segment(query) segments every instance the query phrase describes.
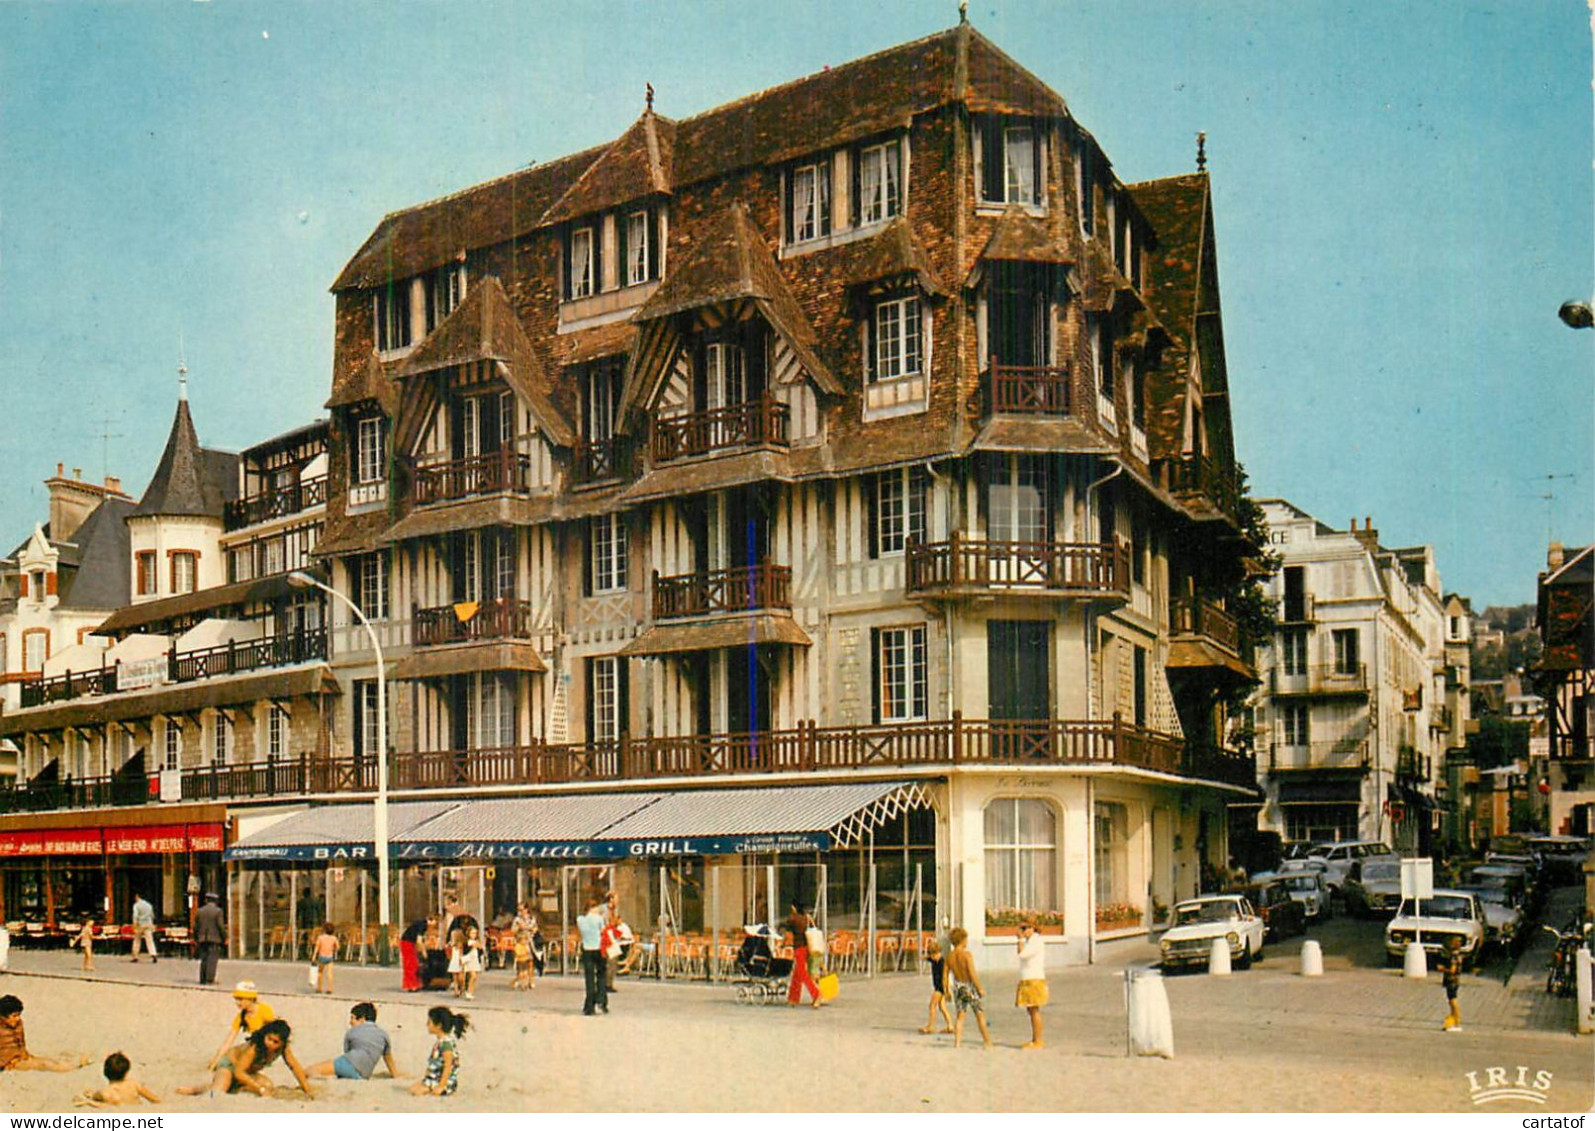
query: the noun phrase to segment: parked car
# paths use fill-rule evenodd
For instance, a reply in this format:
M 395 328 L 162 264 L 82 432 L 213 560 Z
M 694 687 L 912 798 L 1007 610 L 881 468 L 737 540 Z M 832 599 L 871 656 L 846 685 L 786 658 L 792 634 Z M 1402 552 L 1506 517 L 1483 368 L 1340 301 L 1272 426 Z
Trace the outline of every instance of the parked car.
M 1506 854 L 1492 853 L 1487 855 L 1484 864 L 1475 866 L 1474 873 L 1481 868 L 1503 870 L 1520 875 L 1523 885 L 1522 899 L 1526 915 L 1537 916 L 1542 907 L 1546 893 L 1546 888 L 1538 862 L 1529 854 Z
M 1260 875 L 1241 888 L 1240 893 L 1248 899 L 1265 924 L 1266 938 L 1272 942 L 1306 933 L 1306 913 L 1304 905 L 1292 898 L 1289 887 L 1282 879 L 1267 875 Z
M 1267 927 L 1245 896 L 1227 894 L 1201 897 L 1177 903 L 1174 909 L 1174 925 L 1163 935 L 1160 945 L 1163 966 L 1168 969 L 1190 964 L 1204 966 L 1208 963 L 1214 939 L 1227 939 L 1233 962 L 1243 969 L 1262 959 Z
M 1301 905 L 1306 919 L 1314 921 L 1324 921 L 1332 916 L 1331 900 L 1322 868 L 1285 867 L 1293 863 L 1304 864 L 1309 862 L 1303 861 L 1292 862 L 1286 861 L 1280 872 L 1260 874 L 1253 880 L 1276 879 L 1285 885 L 1291 898 Z
M 1334 894 L 1343 895 L 1343 887 L 1352 863 L 1365 857 L 1391 855 L 1391 848 L 1379 841 L 1352 841 L 1320 845 L 1314 853 L 1315 857 L 1325 862 L 1327 883 Z
M 1455 890 L 1472 894 L 1479 902 L 1485 918 L 1485 948 L 1497 948 L 1504 951 L 1514 951 L 1524 938 L 1522 930 L 1524 919 L 1523 910 L 1512 902 L 1506 890 L 1500 887 L 1482 884 L 1465 884 L 1456 886 Z
M 1401 902 L 1401 861 L 1398 856 L 1367 856 L 1352 864 L 1343 891 L 1348 913 L 1361 918 L 1394 913 Z
M 1435 956 L 1445 947 L 1449 938 L 1455 936 L 1462 940 L 1461 951 L 1464 965 L 1476 965 L 1482 950 L 1486 930 L 1484 913 L 1478 900 L 1470 893 L 1453 889 L 1436 889 L 1432 897 L 1403 900 L 1395 916 L 1387 926 L 1385 936 L 1386 960 L 1391 964 L 1400 964 L 1408 942 L 1419 941 L 1428 955 Z
M 1528 838 L 1527 847 L 1540 858 L 1547 878 L 1551 882 L 1566 883 L 1577 882 L 1580 878 L 1582 865 L 1592 849 L 1590 838 L 1572 836 L 1552 835 Z

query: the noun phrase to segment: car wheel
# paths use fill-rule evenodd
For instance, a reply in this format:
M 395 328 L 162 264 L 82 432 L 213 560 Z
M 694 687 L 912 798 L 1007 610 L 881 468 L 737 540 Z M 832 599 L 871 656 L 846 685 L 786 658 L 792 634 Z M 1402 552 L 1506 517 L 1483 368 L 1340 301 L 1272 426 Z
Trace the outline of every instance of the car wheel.
M 1239 969 L 1244 970 L 1249 969 L 1253 961 L 1253 956 L 1249 940 L 1244 943 L 1243 953 L 1235 964 Z

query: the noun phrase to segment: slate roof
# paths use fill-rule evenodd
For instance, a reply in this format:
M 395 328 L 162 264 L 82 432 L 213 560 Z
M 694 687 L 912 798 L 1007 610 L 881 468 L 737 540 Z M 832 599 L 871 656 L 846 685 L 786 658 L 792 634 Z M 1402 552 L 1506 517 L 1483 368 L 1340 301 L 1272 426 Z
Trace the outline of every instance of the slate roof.
M 143 496 L 129 517 L 160 515 L 188 515 L 222 517 L 224 503 L 237 498 L 239 456 L 235 453 L 201 448 L 187 401 L 183 398 L 178 404 L 172 427 L 160 461 Z
M 916 116 L 958 102 L 975 112 L 1000 112 L 1050 118 L 1069 116 L 1063 99 L 971 27 L 965 24 L 797 79 L 676 122 L 648 111 L 615 141 L 386 216 L 332 284 L 332 291 L 373 287 L 452 262 L 461 251 L 494 246 L 544 226 L 653 193 L 667 193 L 738 169 L 773 164 L 907 127 Z
M 131 567 L 130 538 L 125 519 L 134 510 L 131 500 L 105 499 L 86 517 L 67 543 L 56 543 L 62 565 L 72 564 L 75 568 L 60 573 L 59 592 L 61 607 L 68 608 L 117 609 L 128 601 L 131 588 Z

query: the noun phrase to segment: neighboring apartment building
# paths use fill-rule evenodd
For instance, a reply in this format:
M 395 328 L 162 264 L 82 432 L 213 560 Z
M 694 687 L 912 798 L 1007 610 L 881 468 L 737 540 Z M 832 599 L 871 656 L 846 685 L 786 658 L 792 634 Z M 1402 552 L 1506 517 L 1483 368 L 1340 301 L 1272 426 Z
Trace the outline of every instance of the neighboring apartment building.
M 525 896 L 554 922 L 595 868 L 621 890 L 634 922 L 705 931 L 817 901 L 834 927 L 965 924 L 978 941 L 1004 933 L 1019 910 L 1041 912 L 1064 961 L 1088 961 L 1098 941 L 1134 932 L 1227 859 L 1227 802 L 1253 793 L 1253 764 L 1224 747 L 1220 695 L 1252 674 L 1223 595 L 1244 581 L 1209 181 L 1205 173 L 1126 185 L 1060 97 L 965 25 L 676 122 L 648 108 L 617 141 L 387 216 L 335 281 L 336 333 L 316 559 L 369 618 L 386 659 L 391 786 L 409 801 L 394 807 L 395 907 L 431 906 L 449 892 L 489 915 Z M 243 949 L 266 949 L 268 931 L 297 930 L 296 896 L 313 889 L 340 915 L 369 922 L 370 791 L 376 783 L 378 672 L 366 632 L 335 602 L 326 623 L 331 664 L 247 710 L 253 721 L 291 700 L 287 752 L 298 773 L 202 773 L 179 752 L 178 792 L 214 788 L 240 822 L 230 896 Z M 133 606 L 102 631 L 181 627 L 196 611 Z M 269 577 L 239 584 L 242 616 L 286 598 Z M 284 802 L 353 801 L 282 816 Z M 329 856 L 368 863 L 329 871 Z
M 1569 550 L 1553 542 L 1548 551 L 1546 571 L 1539 574 L 1536 623 L 1545 645 L 1535 673 L 1537 687 L 1546 701 L 1549 772 L 1549 832 L 1587 836 L 1595 832 L 1595 724 L 1595 698 L 1591 694 L 1591 676 L 1595 666 L 1595 613 L 1592 609 L 1592 595 L 1595 591 L 1595 546 Z
M 1257 655 L 1261 684 L 1255 696 L 1259 781 L 1267 795 L 1259 825 L 1280 832 L 1287 841 L 1380 840 L 1400 849 L 1427 851 L 1438 828 L 1436 786 L 1443 776 L 1443 752 L 1463 741 L 1467 720 L 1459 714 L 1460 677 L 1448 677 L 1447 665 L 1466 638 L 1465 625 L 1448 621 L 1430 548 L 1390 550 L 1381 547 L 1371 522 L 1342 531 L 1332 529 L 1295 505 L 1278 499 L 1261 501 L 1282 567 L 1270 585 L 1278 604 L 1276 637 Z

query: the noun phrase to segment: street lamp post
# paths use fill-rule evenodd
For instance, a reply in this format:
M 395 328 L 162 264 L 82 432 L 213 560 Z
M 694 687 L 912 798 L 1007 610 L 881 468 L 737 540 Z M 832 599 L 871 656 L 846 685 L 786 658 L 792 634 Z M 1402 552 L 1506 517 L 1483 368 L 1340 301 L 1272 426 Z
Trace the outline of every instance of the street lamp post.
M 348 597 L 302 570 L 288 573 L 288 582 L 296 588 L 315 588 L 344 603 L 365 629 L 376 657 L 377 673 L 377 791 L 374 808 L 374 846 L 378 867 L 378 894 L 380 931 L 378 953 L 386 957 L 389 948 L 390 902 L 389 824 L 388 819 L 388 757 L 385 664 L 378 634 L 360 607 Z

